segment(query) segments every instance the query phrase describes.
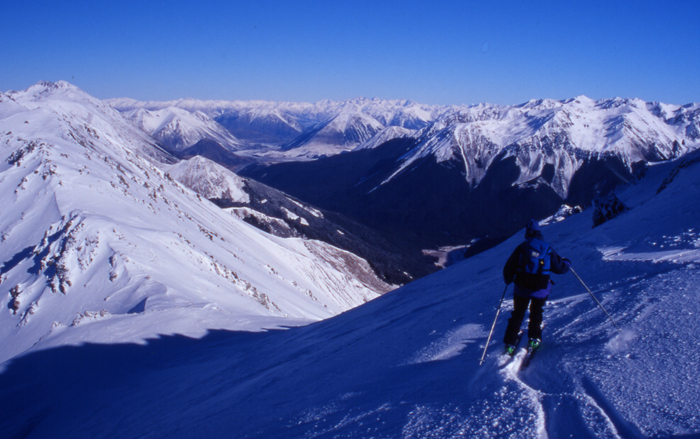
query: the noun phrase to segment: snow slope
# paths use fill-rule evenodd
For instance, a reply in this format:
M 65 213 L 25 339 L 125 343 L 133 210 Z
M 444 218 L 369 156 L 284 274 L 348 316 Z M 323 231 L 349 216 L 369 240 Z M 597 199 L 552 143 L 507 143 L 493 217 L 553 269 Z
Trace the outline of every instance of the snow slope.
M 478 364 L 503 288 L 501 269 L 512 249 L 522 240 L 522 232 L 494 248 L 335 317 L 306 326 L 265 332 L 213 331 L 198 340 L 175 334 L 149 339 L 145 345 L 104 339 L 79 346 L 65 346 L 76 337 L 64 332 L 6 364 L 0 379 L 0 433 L 5 437 L 184 437 L 313 438 L 589 437 L 593 438 L 700 437 L 699 369 L 700 257 L 700 159 L 693 155 L 650 167 L 643 180 L 616 192 L 631 210 L 593 230 L 590 210 L 545 227 L 543 232 L 560 254 L 571 259 L 576 270 L 623 329 L 618 333 L 572 274 L 558 276 L 545 313 L 544 344 L 528 370 L 518 371 L 522 351 L 512 360 L 501 355 L 501 340 L 510 306 L 506 301 L 484 366 Z M 74 332 L 86 334 L 101 327 L 104 321 L 84 322 Z M 123 327 L 123 331 L 141 327 L 136 318 Z
M 463 167 L 466 180 L 472 186 L 478 185 L 494 162 L 514 157 L 520 171 L 516 184 L 523 185 L 533 182 L 545 174 L 546 167 L 554 166 L 555 172 L 551 182 L 540 181 L 551 186 L 562 199 L 567 197 L 572 177 L 589 158 L 619 157 L 630 170 L 634 163 L 665 160 L 692 151 L 700 145 L 700 138 L 696 134 L 700 116 L 695 105 L 680 106 L 618 98 L 595 101 L 583 96 L 563 101 L 533 100 L 517 106 L 501 106 L 479 105 L 455 112 L 440 119 L 416 134 L 417 146 L 397 161 L 395 170 L 383 183 L 390 181 L 403 172 L 412 169 L 415 163 L 428 157 L 434 157 L 438 163 L 453 161 Z
M 176 180 L 203 197 L 208 199 L 219 198 L 224 198 L 233 202 L 249 203 L 250 199 L 249 195 L 244 190 L 245 184 L 245 180 L 234 173 L 211 161 L 211 160 L 198 156 L 196 156 L 188 160 L 183 160 L 176 164 L 166 168 L 168 173 Z
M 150 135 L 171 151 L 178 152 L 182 151 L 204 139 L 212 140 L 228 148 L 237 149 L 241 147 L 242 143 L 223 127 L 203 113 L 199 111 L 191 113 L 185 110 L 174 107 L 170 107 L 159 110 L 152 111 L 140 109 L 125 113 L 126 117 L 134 122 Z
M 277 238 L 262 232 L 227 213 L 179 183 L 158 167 L 168 167 L 173 158 L 157 147 L 147 135 L 113 109 L 66 82 L 37 84 L 24 91 L 0 95 L 0 206 L 0 297 L 5 305 L 0 313 L 0 363 L 33 347 L 50 346 L 55 338 L 76 343 L 89 340 L 137 342 L 154 335 L 173 333 L 201 335 L 211 328 L 248 329 L 297 324 L 326 318 L 370 300 L 391 287 L 377 279 L 368 263 L 352 254 L 318 241 Z M 84 334 L 76 327 L 98 321 Z M 235 180 L 228 191 L 235 191 Z
M 380 131 L 373 137 L 357 146 L 354 150 L 372 149 L 393 139 L 410 137 L 414 132 L 414 131 L 398 126 L 389 126 Z
M 348 275 L 370 285 L 375 285 L 376 291 L 382 293 L 391 288 L 388 284 L 400 285 L 409 282 L 415 276 L 428 274 L 425 270 L 419 271 L 425 262 L 413 255 L 407 253 L 389 243 L 377 232 L 332 212 L 322 211 L 299 201 L 288 195 L 250 179 L 243 178 L 206 158 L 196 156 L 173 165 L 162 167 L 172 178 L 246 222 L 268 233 L 285 238 L 294 237 L 307 239 L 309 246 L 314 241 L 321 241 L 339 249 L 345 250 L 367 261 L 375 274 L 366 272 L 363 265 L 350 264 L 345 267 Z M 375 284 L 377 275 L 388 285 Z
M 283 148 L 285 157 L 293 157 L 297 159 L 305 159 L 338 154 L 344 151 L 349 151 L 373 138 L 385 128 L 380 122 L 373 118 L 360 112 L 345 111 L 330 119 L 322 122 L 311 128 L 292 142 Z

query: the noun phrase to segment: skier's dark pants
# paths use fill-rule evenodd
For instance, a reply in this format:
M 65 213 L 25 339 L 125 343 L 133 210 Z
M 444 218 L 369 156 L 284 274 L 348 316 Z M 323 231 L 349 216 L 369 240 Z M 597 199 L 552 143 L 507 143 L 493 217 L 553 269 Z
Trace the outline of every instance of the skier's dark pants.
M 517 340 L 517 336 L 529 304 L 530 314 L 528 328 L 528 337 L 533 338 L 542 339 L 541 326 L 543 318 L 543 308 L 546 302 L 546 298 L 542 299 L 525 297 L 514 295 L 513 298 L 514 308 L 509 319 L 504 339 L 504 344 L 514 345 Z

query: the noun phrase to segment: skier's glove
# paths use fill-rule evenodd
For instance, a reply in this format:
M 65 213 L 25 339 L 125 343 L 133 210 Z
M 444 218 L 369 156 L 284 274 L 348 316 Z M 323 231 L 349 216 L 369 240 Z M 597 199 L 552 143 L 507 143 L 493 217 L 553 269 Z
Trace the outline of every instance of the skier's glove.
M 566 258 L 562 258 L 562 261 L 565 265 L 567 269 L 571 266 L 571 262 L 570 260 Z

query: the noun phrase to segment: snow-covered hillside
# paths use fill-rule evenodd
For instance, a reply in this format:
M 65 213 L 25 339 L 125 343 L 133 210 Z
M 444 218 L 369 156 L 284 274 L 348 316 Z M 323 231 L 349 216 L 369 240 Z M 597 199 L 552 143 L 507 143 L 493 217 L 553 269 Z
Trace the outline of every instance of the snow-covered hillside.
M 414 131 L 398 126 L 388 126 L 378 133 L 373 137 L 357 146 L 354 150 L 372 149 L 391 140 L 398 138 L 407 138 L 414 134 Z
M 477 186 L 493 163 L 515 157 L 520 173 L 515 185 L 532 184 L 545 173 L 546 167 L 554 167 L 554 174 L 550 182 L 543 179 L 537 183 L 550 185 L 561 198 L 567 198 L 572 177 L 589 158 L 618 157 L 630 170 L 636 162 L 652 162 L 673 158 L 695 149 L 700 145 L 700 138 L 697 134 L 700 123 L 700 112 L 696 104 L 684 106 L 645 102 L 638 99 L 611 99 L 595 101 L 583 96 L 564 101 L 534 100 L 521 105 L 504 107 L 480 105 L 456 112 L 437 121 L 416 135 L 417 146 L 397 162 L 395 171 L 384 184 L 426 157 L 434 157 L 438 163 L 454 161 L 464 168 L 465 178 L 473 186 Z
M 385 128 L 381 123 L 372 117 L 359 112 L 344 112 L 320 123 L 306 131 L 305 133 L 283 148 L 284 156 L 300 159 L 334 155 L 351 150 L 372 139 Z
M 542 229 L 559 253 L 571 259 L 576 270 L 623 330 L 618 332 L 572 274 L 558 276 L 545 312 L 544 342 L 529 369 L 519 372 L 522 351 L 512 359 L 502 356 L 501 340 L 510 306 L 506 300 L 484 366 L 478 364 L 503 289 L 502 266 L 514 247 L 522 240 L 522 232 L 494 248 L 328 320 L 302 327 L 264 332 L 214 331 L 199 339 L 173 335 L 149 339 L 145 345 L 126 342 L 142 320 L 134 318 L 82 346 L 67 346 L 79 334 L 95 334 L 107 321 L 83 318 L 71 333 L 65 329 L 8 363 L 0 377 L 0 433 L 5 437 L 142 437 L 334 438 L 571 437 L 609 438 L 700 437 L 700 374 L 699 370 L 700 258 L 700 160 L 696 154 L 649 167 L 643 180 L 616 192 L 630 210 L 594 229 L 589 209 Z M 180 316 L 197 310 L 180 308 Z
M 170 151 L 175 152 L 180 152 L 196 144 L 203 139 L 215 141 L 223 146 L 234 150 L 241 147 L 242 143 L 223 127 L 200 111 L 191 113 L 185 110 L 173 106 L 159 110 L 150 111 L 144 109 L 140 109 L 125 113 L 126 117 L 134 122 Z
M 203 157 L 197 156 L 163 168 L 171 177 L 237 217 L 268 233 L 284 238 L 295 237 L 321 241 L 347 251 L 366 260 L 377 275 L 387 283 L 401 285 L 415 278 L 432 272 L 424 267 L 425 261 L 390 244 L 376 231 L 361 225 L 333 212 L 322 211 L 277 190 L 250 179 L 242 178 L 229 170 Z M 373 285 L 376 277 L 363 269 L 357 270 L 351 265 L 347 265 L 348 274 Z M 379 293 L 385 291 L 387 286 L 377 285 Z
M 194 191 L 201 196 L 208 199 L 224 199 L 234 202 L 248 203 L 250 199 L 247 193 L 244 191 L 245 183 L 244 179 L 229 171 L 208 159 L 198 156 L 187 160 L 183 160 L 167 168 L 167 172 L 176 180 Z
M 212 328 L 252 329 L 324 319 L 365 302 L 391 288 L 377 279 L 368 263 L 352 254 L 318 241 L 278 238 L 262 232 L 226 212 L 179 183 L 159 167 L 168 168 L 175 160 L 117 111 L 66 82 L 36 84 L 25 91 L 0 94 L 0 241 L 0 294 L 6 305 L 0 315 L 0 363 L 32 347 L 39 348 L 60 338 L 74 343 L 91 340 L 125 342 L 168 333 L 199 335 Z M 88 333 L 76 328 L 93 322 Z

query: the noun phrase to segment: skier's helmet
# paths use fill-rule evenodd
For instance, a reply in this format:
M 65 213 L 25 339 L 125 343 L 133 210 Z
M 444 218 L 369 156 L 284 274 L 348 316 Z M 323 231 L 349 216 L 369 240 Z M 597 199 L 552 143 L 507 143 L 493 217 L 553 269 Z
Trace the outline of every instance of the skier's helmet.
M 528 223 L 526 227 L 526 237 L 530 237 L 535 235 L 541 232 L 540 226 L 539 224 L 536 220 L 532 219 L 528 222 Z

